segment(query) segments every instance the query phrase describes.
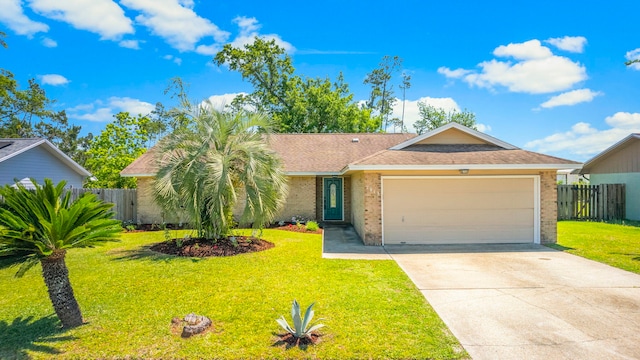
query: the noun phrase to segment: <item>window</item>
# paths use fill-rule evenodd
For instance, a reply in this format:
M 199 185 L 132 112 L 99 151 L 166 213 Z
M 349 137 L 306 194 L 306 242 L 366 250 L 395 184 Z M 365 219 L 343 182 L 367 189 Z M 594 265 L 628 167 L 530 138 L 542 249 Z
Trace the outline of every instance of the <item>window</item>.
M 336 208 L 337 206 L 337 188 L 335 183 L 334 183 L 330 185 L 330 207 L 332 208 Z

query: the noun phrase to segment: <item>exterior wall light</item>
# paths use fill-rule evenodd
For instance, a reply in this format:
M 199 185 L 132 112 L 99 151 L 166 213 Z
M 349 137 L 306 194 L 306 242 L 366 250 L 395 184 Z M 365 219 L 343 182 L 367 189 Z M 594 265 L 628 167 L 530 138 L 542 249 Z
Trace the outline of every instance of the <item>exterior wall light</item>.
M 469 170 L 470 169 L 461 169 L 459 170 L 460 174 L 464 175 L 468 174 Z

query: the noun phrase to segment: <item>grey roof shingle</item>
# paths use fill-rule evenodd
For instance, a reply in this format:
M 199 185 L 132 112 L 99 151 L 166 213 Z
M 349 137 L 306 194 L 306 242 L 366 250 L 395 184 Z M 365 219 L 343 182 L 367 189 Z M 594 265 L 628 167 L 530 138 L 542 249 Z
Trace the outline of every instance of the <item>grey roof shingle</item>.
M 8 158 L 17 153 L 19 153 L 29 147 L 43 140 L 39 138 L 32 138 L 28 139 L 20 138 L 12 139 L 14 138 L 0 138 L 0 162 Z

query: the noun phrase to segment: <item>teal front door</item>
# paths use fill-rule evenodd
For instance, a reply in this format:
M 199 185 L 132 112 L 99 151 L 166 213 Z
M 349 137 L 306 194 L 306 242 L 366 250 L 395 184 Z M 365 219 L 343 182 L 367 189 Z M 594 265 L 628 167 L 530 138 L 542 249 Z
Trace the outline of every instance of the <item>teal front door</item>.
M 343 190 L 342 178 L 324 178 L 324 220 L 343 220 Z

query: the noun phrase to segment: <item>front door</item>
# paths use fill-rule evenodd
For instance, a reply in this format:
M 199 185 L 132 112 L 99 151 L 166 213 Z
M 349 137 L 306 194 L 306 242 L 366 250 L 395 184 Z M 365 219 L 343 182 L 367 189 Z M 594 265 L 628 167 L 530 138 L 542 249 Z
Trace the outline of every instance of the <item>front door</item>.
M 324 178 L 324 220 L 343 220 L 343 201 L 342 178 Z

